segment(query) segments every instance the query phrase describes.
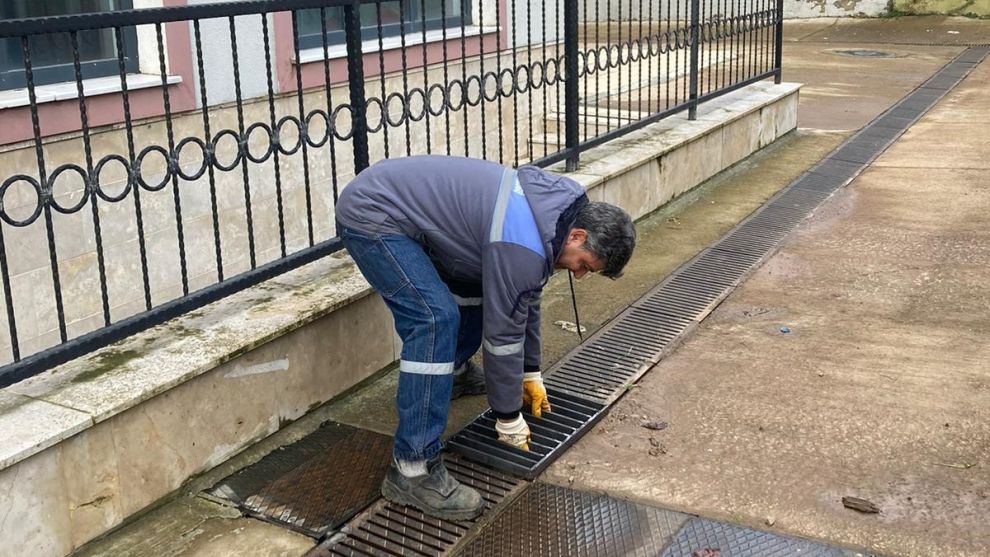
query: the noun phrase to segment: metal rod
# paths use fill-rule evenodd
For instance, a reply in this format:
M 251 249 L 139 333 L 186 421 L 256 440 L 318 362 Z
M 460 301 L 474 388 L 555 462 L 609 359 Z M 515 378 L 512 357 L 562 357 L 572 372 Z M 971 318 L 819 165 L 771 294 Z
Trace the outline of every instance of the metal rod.
M 347 61 L 351 108 L 352 112 L 352 124 L 354 159 L 354 170 L 356 174 L 368 167 L 369 163 L 368 131 L 366 117 L 366 102 L 364 88 L 363 58 L 361 40 L 360 2 L 355 0 L 344 6 L 344 19 L 345 39 L 347 50 Z
M 700 29 L 699 20 L 700 4 L 701 0 L 691 0 L 690 29 L 691 43 L 690 66 L 690 86 L 689 99 L 690 105 L 688 119 L 694 121 L 697 117 L 697 113 L 699 77 L 699 55 Z
M 302 151 L 303 172 L 306 209 L 308 240 L 310 246 L 314 245 L 314 233 L 309 162 L 309 137 L 303 95 L 302 64 L 300 58 L 298 23 L 298 12 L 293 11 L 291 15 L 293 39 L 293 48 L 295 59 L 295 74 L 297 89 L 296 93 L 299 119 L 299 140 Z
M 212 152 L 212 141 L 209 114 L 209 102 L 207 96 L 207 87 L 201 40 L 200 20 L 193 21 L 198 68 L 204 130 L 204 140 L 207 147 L 204 153 L 204 163 L 207 168 L 209 184 L 214 236 L 218 281 L 222 282 L 224 279 L 221 240 L 219 228 L 219 221 L 213 157 L 210 153 Z M 135 187 L 135 194 L 137 194 L 139 188 Z M 148 310 L 151 307 L 149 297 Z M 129 116 L 126 122 L 130 123 Z M 139 198 L 135 195 L 136 202 Z M 123 61 L 120 66 L 123 68 Z M 141 229 L 139 224 L 139 233 Z
M 40 190 L 38 194 L 38 202 L 43 208 L 48 245 L 50 265 L 53 281 L 53 288 L 58 320 L 61 343 L 67 341 L 64 312 L 59 272 L 57 250 L 55 242 L 50 200 L 53 196 L 53 185 L 48 183 L 46 167 L 42 142 L 35 85 L 28 38 L 24 35 L 21 39 L 21 45 L 28 91 L 34 140 L 35 152 L 38 166 Z
M 778 84 L 782 81 L 782 58 L 783 36 L 783 0 L 777 0 L 775 13 L 776 17 L 776 27 L 774 61 L 774 82 Z
M 105 258 L 102 235 L 102 230 L 98 205 L 98 196 L 95 190 L 93 156 L 89 126 L 87 105 L 84 93 L 77 33 L 73 32 L 69 34 L 73 55 L 73 63 L 83 137 L 84 151 L 86 162 L 86 179 L 85 188 L 90 197 L 99 274 L 102 311 L 105 326 L 109 325 L 111 320 L 110 313 Z M 168 99 L 166 95 L 165 101 L 166 119 L 169 130 L 170 128 Z M 182 269 L 185 269 L 184 257 L 180 256 Z M 159 34 L 159 45 L 161 40 L 159 23 L 157 27 Z M 170 144 L 170 153 L 174 151 L 174 144 Z
M 579 97 L 578 78 L 578 35 L 577 31 L 578 19 L 578 9 L 577 0 L 564 0 L 564 10 L 565 58 L 566 71 L 565 92 L 565 126 L 566 140 L 565 144 L 567 156 L 566 170 L 570 172 L 576 171 L 579 160 L 579 154 L 577 147 L 580 142 L 578 111 Z
M 278 145 L 277 126 L 274 98 L 274 91 L 272 71 L 271 50 L 269 35 L 267 14 L 261 14 L 266 66 L 270 128 L 275 179 L 277 211 L 281 257 L 285 257 L 286 253 L 285 228 L 281 184 L 280 161 Z
M 250 268 L 253 269 L 257 266 L 251 198 L 250 180 L 248 168 L 248 158 L 245 154 L 248 148 L 248 139 L 245 135 L 243 105 L 236 35 L 235 20 L 232 15 L 229 19 L 229 36 L 231 41 L 238 128 L 238 148 L 241 158 L 242 179 L 244 188 L 245 212 L 249 252 Z M 178 210 L 178 191 L 176 186 L 175 192 L 176 206 Z M 184 283 L 185 285 L 185 261 L 182 257 Z M 171 136 L 171 125 L 169 121 L 169 133 Z M 187 287 L 183 294 L 188 294 Z M 181 239 L 181 224 L 179 227 Z

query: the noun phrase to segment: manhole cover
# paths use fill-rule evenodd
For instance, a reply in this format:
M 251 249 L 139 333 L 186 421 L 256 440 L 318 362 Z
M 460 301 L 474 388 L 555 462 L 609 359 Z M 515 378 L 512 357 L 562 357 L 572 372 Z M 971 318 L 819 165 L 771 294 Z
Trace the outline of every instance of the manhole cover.
M 897 56 L 895 53 L 877 50 L 853 49 L 849 50 L 837 50 L 831 51 L 835 54 L 846 56 L 876 58 L 893 58 Z

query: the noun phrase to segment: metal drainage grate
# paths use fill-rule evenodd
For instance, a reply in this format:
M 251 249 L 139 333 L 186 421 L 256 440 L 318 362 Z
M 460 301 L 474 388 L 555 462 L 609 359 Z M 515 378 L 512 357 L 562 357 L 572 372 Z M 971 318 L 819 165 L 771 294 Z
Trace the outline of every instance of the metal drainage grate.
M 495 419 L 489 410 L 478 417 L 450 439 L 447 444 L 450 449 L 473 460 L 528 479 L 533 479 L 561 453 L 604 416 L 604 406 L 591 401 L 575 397 L 551 387 L 546 390 L 553 410 L 540 418 L 530 415 L 525 415 L 532 434 L 530 451 L 524 451 L 499 442 L 494 428 Z
M 605 496 L 581 492 L 547 484 L 535 483 L 509 505 L 473 539 L 462 548 L 455 551 L 454 555 L 466 557 L 590 557 L 605 556 L 652 557 L 659 554 L 689 517 L 683 514 L 635 504 Z
M 296 443 L 278 449 L 258 462 L 225 479 L 208 491 L 210 495 L 229 500 L 252 516 L 283 525 L 318 539 L 339 526 L 373 502 L 379 495 L 380 486 L 390 460 L 392 439 L 384 435 L 332 422 L 327 422 L 314 432 Z
M 784 537 L 773 534 L 698 518 L 694 518 L 683 527 L 669 547 L 662 553 L 661 557 L 692 557 L 703 554 L 739 557 L 791 557 L 797 555 L 804 557 L 850 557 L 856 553 L 795 538 Z M 717 551 L 705 552 L 706 549 Z
M 382 500 L 349 523 L 337 534 L 312 550 L 306 557 L 355 556 L 383 556 L 406 555 L 439 556 L 460 541 L 476 521 L 446 521 L 427 516 L 417 510 Z M 513 496 L 520 486 L 519 481 L 482 465 L 471 462 L 453 455 L 447 455 L 444 461 L 451 474 L 461 482 L 479 490 L 485 500 L 486 514 L 507 498 Z

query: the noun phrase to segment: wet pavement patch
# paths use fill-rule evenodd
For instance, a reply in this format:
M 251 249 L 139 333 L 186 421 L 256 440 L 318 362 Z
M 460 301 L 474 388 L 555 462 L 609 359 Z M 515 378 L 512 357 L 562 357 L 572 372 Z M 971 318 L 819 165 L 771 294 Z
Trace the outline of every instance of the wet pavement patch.
M 847 49 L 843 50 L 837 50 L 829 51 L 835 54 L 845 56 L 859 57 L 876 58 L 894 58 L 898 56 L 896 53 L 886 51 L 865 49 Z
M 335 529 L 372 503 L 380 496 L 380 486 L 390 460 L 392 439 L 385 435 L 333 422 L 326 422 L 314 432 L 296 443 L 277 449 L 256 463 L 224 479 L 208 491 L 210 495 L 231 501 L 249 515 L 285 526 L 315 538 L 320 538 Z

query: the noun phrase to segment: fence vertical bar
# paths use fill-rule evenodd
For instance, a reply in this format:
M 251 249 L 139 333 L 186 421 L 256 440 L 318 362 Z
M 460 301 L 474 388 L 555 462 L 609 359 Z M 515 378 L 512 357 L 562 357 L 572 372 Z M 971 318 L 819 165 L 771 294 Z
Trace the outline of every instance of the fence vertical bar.
M 250 177 L 247 153 L 249 146 L 245 131 L 245 124 L 237 42 L 236 24 L 234 16 L 229 16 L 228 21 L 232 52 L 232 59 L 238 127 L 238 149 L 241 154 L 241 170 L 244 189 L 245 213 L 247 230 L 250 266 L 254 270 L 257 266 L 251 198 Z M 173 175 L 173 183 L 175 194 L 175 199 L 178 219 L 179 200 L 177 186 Z M 170 151 L 174 151 L 171 124 L 168 128 L 170 147 Z M 187 284 L 185 264 L 183 254 L 182 259 L 183 284 Z M 184 253 L 182 246 L 181 225 L 179 223 L 180 239 L 180 253 Z M 187 287 L 184 294 L 188 294 Z M 161 48 L 161 40 L 158 44 Z
M 775 63 L 774 82 L 777 84 L 781 83 L 782 75 L 782 56 L 783 34 L 783 0 L 777 0 L 776 5 L 776 26 L 775 49 Z
M 360 1 L 354 0 L 343 7 L 345 40 L 347 52 L 347 61 L 352 121 L 354 160 L 354 170 L 356 174 L 368 167 L 369 163 L 368 131 L 366 117 L 366 103 L 364 87 L 363 56 L 361 42 Z
M 579 104 L 578 59 L 578 0 L 564 0 L 565 7 L 564 11 L 565 57 L 565 127 L 566 139 L 565 146 L 568 153 L 566 164 L 567 171 L 572 172 L 577 170 L 579 156 L 578 145 L 580 141 L 578 112 Z
M 700 0 L 691 0 L 690 29 L 691 44 L 690 63 L 690 82 L 689 101 L 690 105 L 688 119 L 694 121 L 697 117 L 697 104 L 699 80 L 699 22 Z

